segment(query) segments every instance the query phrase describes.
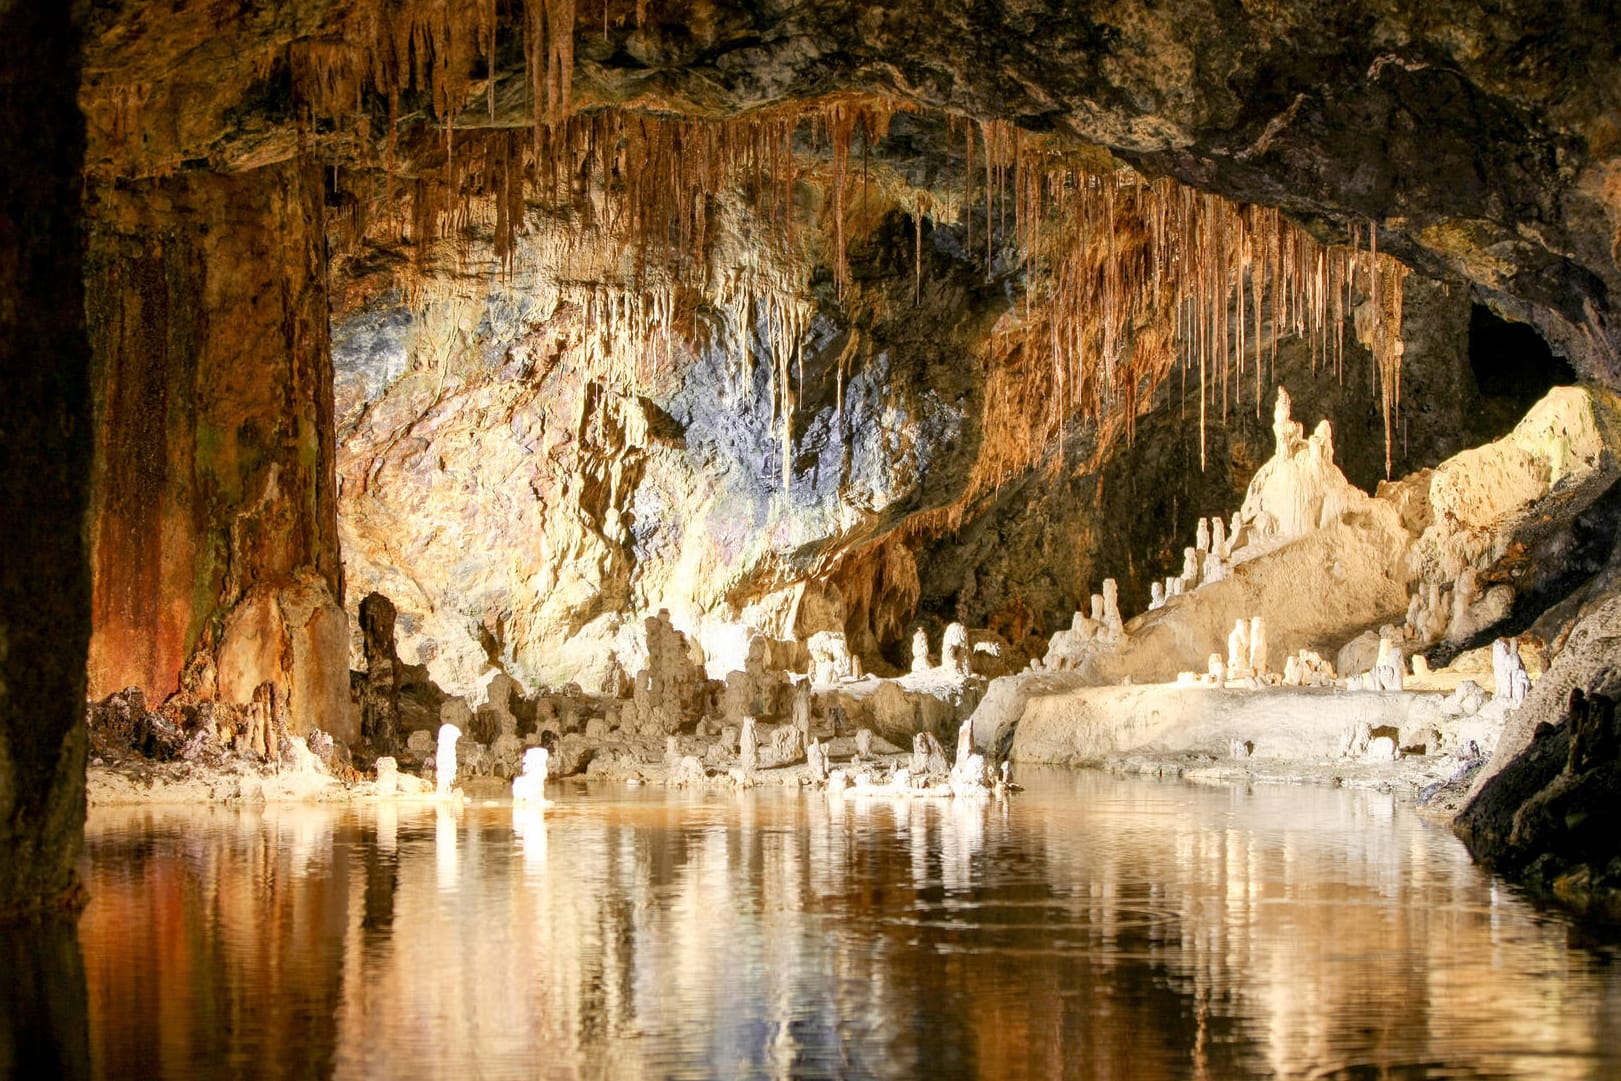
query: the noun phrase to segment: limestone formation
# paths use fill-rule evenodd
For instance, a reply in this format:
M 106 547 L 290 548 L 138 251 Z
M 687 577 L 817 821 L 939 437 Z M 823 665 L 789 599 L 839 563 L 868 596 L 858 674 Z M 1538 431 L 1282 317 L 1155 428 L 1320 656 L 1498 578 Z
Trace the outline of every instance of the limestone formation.
M 743 722 L 739 737 L 739 764 L 746 776 L 759 768 L 759 747 L 756 718 L 746 717 Z
M 1211 552 L 1211 539 L 1210 522 L 1208 518 L 1202 517 L 1198 519 L 1194 549 L 1201 555 Z
M 521 774 L 512 780 L 512 797 L 515 804 L 543 805 L 549 802 L 545 797 L 545 784 L 549 770 L 550 751 L 543 747 L 532 747 L 524 751 Z
M 1250 663 L 1250 621 L 1239 617 L 1228 636 L 1225 672 L 1229 678 L 1241 678 L 1249 673 Z
M 1211 552 L 1224 562 L 1230 558 L 1230 550 L 1227 542 L 1225 521 L 1218 514 L 1212 520 Z
M 447 799 L 452 796 L 458 770 L 457 757 L 457 742 L 461 737 L 462 731 L 454 724 L 443 724 L 439 730 L 435 762 L 436 796 L 441 799 Z
M 1218 687 L 1224 687 L 1228 676 L 1226 667 L 1218 653 L 1211 653 L 1208 659 L 1207 672 L 1203 682 Z
M 910 775 L 917 778 L 947 774 L 949 769 L 943 750 L 939 742 L 930 732 L 919 732 L 914 736 L 912 753 L 910 761 Z
M 1518 640 L 1513 638 L 1497 638 L 1492 645 L 1492 658 L 1496 699 L 1508 703 L 1510 708 L 1518 708 L 1523 704 L 1530 687 L 1530 680 L 1523 661 L 1520 656 Z
M 941 667 L 951 673 L 958 676 L 967 676 L 972 673 L 970 648 L 967 630 L 961 623 L 954 622 L 947 625 L 942 638 L 941 651 Z
M 826 780 L 829 775 L 829 759 L 826 745 L 817 740 L 812 740 L 807 749 L 806 757 L 808 774 L 815 780 Z
M 814 681 L 818 684 L 827 685 L 861 677 L 861 667 L 858 660 L 850 651 L 843 632 L 820 631 L 811 636 L 807 643 L 813 666 Z
M 396 760 L 389 756 L 381 756 L 374 761 L 377 791 L 378 795 L 383 798 L 393 797 L 398 792 L 398 768 Z
M 1267 658 L 1268 646 L 1263 616 L 1257 615 L 1250 618 L 1248 637 L 1248 668 L 1254 675 L 1264 677 L 1270 671 Z
M 1184 551 L 1184 558 L 1183 569 L 1179 579 L 1179 587 L 1177 592 L 1187 592 L 1196 588 L 1200 581 L 1200 563 L 1199 554 L 1194 547 L 1186 547 Z
M 648 734 L 673 734 L 696 723 L 702 715 L 707 682 L 702 662 L 694 657 L 694 647 L 685 634 L 675 628 L 666 610 L 644 620 L 648 665 L 638 673 L 634 681 L 633 704 L 637 727 Z
M 1118 601 L 1118 586 L 1114 578 L 1106 578 L 1103 583 L 1101 622 L 1104 635 L 1109 642 L 1120 642 L 1124 637 L 1124 629 Z
M 857 759 L 867 759 L 872 757 L 873 751 L 872 746 L 873 734 L 871 730 L 866 728 L 860 728 L 855 735 L 855 754 Z
M 1378 659 L 1370 675 L 1371 688 L 1383 691 L 1403 691 L 1406 671 L 1405 662 L 1401 649 L 1388 639 L 1380 638 Z
M 1150 587 L 1150 599 L 1148 605 L 1148 610 L 1153 611 L 1163 607 L 1166 602 L 1166 585 L 1160 581 L 1153 581 Z
M 912 653 L 911 670 L 915 673 L 928 671 L 932 666 L 929 655 L 927 634 L 922 627 L 917 627 L 912 640 Z
M 382 594 L 370 593 L 359 604 L 359 621 L 366 672 L 361 688 L 361 736 L 380 754 L 389 754 L 395 749 L 399 708 L 398 659 L 395 647 L 394 632 L 397 615 L 394 605 Z
M 1248 544 L 1278 544 L 1299 538 L 1368 502 L 1368 497 L 1349 483 L 1334 462 L 1332 428 L 1324 419 L 1309 439 L 1303 437 L 1301 424 L 1291 417 L 1292 404 L 1288 392 L 1280 385 L 1275 399 L 1273 429 L 1275 443 L 1274 456 L 1260 468 L 1252 478 L 1239 513 L 1240 527 Z

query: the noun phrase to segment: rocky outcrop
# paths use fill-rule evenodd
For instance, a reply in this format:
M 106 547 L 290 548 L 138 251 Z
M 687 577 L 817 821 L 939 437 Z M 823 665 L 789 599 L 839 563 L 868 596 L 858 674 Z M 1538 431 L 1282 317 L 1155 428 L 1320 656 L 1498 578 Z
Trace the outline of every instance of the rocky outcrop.
M 321 187 L 319 174 L 294 162 L 230 175 L 194 172 L 97 191 L 87 261 L 94 287 L 87 303 L 98 393 L 92 544 L 94 595 L 89 671 L 92 697 L 137 685 L 155 702 L 178 690 L 181 668 L 198 648 L 218 652 L 221 695 L 244 705 L 262 681 L 275 681 L 288 694 L 294 731 L 340 726 L 347 702 L 346 619 L 342 607 L 331 462 L 333 446 Z
M 77 873 L 85 805 L 84 658 L 90 631 L 90 577 L 84 541 L 92 449 L 91 367 L 83 314 L 85 295 L 80 235 L 84 126 L 74 100 L 81 65 L 78 30 L 67 7 L 9 4 L 0 9 L 0 153 L 9 162 L 0 172 L 0 430 L 0 679 L 0 921 L 48 910 L 73 912 L 82 901 Z M 17 971 L 25 986 L 39 974 L 26 968 Z

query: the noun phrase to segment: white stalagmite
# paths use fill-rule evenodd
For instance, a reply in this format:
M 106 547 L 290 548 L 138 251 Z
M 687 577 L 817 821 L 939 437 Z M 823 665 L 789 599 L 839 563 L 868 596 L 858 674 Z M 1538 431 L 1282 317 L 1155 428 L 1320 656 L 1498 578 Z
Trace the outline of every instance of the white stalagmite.
M 457 759 L 456 744 L 462 734 L 460 729 L 452 724 L 443 724 L 439 731 L 435 761 L 436 783 L 436 795 L 440 798 L 448 798 L 452 795 L 457 769 Z
M 1104 633 L 1110 641 L 1120 641 L 1125 635 L 1118 600 L 1118 585 L 1114 578 L 1106 578 L 1103 583 L 1103 599 L 1102 622 L 1104 626 Z
M 1530 687 L 1529 675 L 1520 656 L 1518 640 L 1511 638 L 1499 638 L 1493 641 L 1492 655 L 1496 697 L 1515 709 L 1522 705 Z
M 546 778 L 548 773 L 550 752 L 545 747 L 531 747 L 524 752 L 522 763 L 522 773 L 513 780 L 512 795 L 515 804 L 527 804 L 535 806 L 543 806 L 551 803 L 544 796 Z
M 1226 669 L 1227 674 L 1235 679 L 1240 677 L 1248 670 L 1250 653 L 1249 630 L 1249 622 L 1240 616 L 1235 622 L 1233 630 L 1228 634 Z
M 970 674 L 971 651 L 969 645 L 967 629 L 962 623 L 954 622 L 948 624 L 943 634 L 941 652 L 941 666 L 954 674 L 965 676 Z
M 1159 581 L 1151 582 L 1150 598 L 1148 605 L 1148 610 L 1152 611 L 1163 607 L 1166 601 L 1166 589 L 1165 584 Z
M 1201 554 L 1211 551 L 1211 535 L 1210 520 L 1205 517 L 1200 517 L 1197 524 L 1195 549 Z
M 1267 660 L 1267 642 L 1263 617 L 1257 615 L 1251 618 L 1249 628 L 1249 667 L 1253 674 L 1264 677 L 1269 670 Z
M 912 651 L 911 672 L 918 673 L 926 671 L 932 667 L 929 655 L 927 634 L 921 626 L 915 630 L 912 643 Z

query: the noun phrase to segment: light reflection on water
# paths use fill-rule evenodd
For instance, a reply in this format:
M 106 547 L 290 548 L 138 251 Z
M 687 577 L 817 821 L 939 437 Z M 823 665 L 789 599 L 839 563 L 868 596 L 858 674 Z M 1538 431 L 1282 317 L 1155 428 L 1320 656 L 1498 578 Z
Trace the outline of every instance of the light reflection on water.
M 798 792 L 671 794 L 650 790 L 569 790 L 545 814 L 502 808 L 103 809 L 92 813 L 88 832 L 90 904 L 81 924 L 92 1064 L 101 1077 L 413 1077 L 418 1078 L 1001 1077 L 1154 1078 L 1331 1077 L 1621 1077 L 1621 974 L 1608 951 L 1570 945 L 1564 923 L 1536 912 L 1478 872 L 1454 839 L 1381 794 L 1323 789 L 1198 787 L 1087 774 L 1024 772 L 1028 790 L 1009 805 L 827 800 Z

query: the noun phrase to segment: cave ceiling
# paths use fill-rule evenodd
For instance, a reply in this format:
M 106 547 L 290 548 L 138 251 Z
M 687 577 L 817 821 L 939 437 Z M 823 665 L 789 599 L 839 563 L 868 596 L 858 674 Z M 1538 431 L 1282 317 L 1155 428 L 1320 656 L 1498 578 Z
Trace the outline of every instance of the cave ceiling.
M 414 143 L 440 139 L 446 130 L 529 124 L 535 112 L 618 106 L 665 115 L 727 117 L 855 91 L 972 119 L 999 119 L 1107 151 L 1151 175 L 1164 175 L 1240 200 L 1277 206 L 1336 240 L 1355 224 L 1375 223 L 1385 248 L 1424 273 L 1466 279 L 1506 314 L 1533 323 L 1589 377 L 1618 378 L 1613 308 L 1621 194 L 1620 80 L 1613 8 L 1605 3 L 1432 3 L 969 3 L 605 4 L 311 0 L 294 4 L 107 4 L 94 7 L 82 102 L 89 120 L 91 173 L 126 179 L 185 168 L 242 169 L 305 153 L 326 164 L 379 165 L 393 91 L 402 170 Z M 551 89 L 537 72 L 562 35 L 536 41 L 567 20 L 572 78 Z
M 187 589 L 150 685 L 169 687 L 182 659 L 256 588 L 313 565 L 345 605 L 372 589 L 390 595 L 446 686 L 462 686 L 489 656 L 542 679 L 537 660 L 667 605 L 744 620 L 790 638 L 841 625 L 861 652 L 902 649 L 917 612 L 1023 629 L 1062 622 L 1103 576 L 1119 576 L 1131 606 L 1172 566 L 1195 517 L 1228 512 L 1264 452 L 1269 381 L 1310 380 L 1312 409 L 1335 418 L 1350 473 L 1367 486 L 1488 437 L 1463 352 L 1471 300 L 1533 327 L 1588 380 L 1621 383 L 1615 303 L 1621 212 L 1621 75 L 1608 3 L 970 3 L 573 3 L 568 0 L 309 0 L 299 3 L 98 3 L 91 8 L 80 103 L 87 125 L 85 200 L 94 264 L 147 267 L 109 313 L 91 285 L 92 335 L 200 303 L 206 325 L 164 330 L 169 351 L 233 371 L 204 423 L 174 412 L 176 475 L 187 475 L 199 557 L 153 554 L 174 564 L 171 585 L 128 608 L 133 628 L 158 597 Z M 285 377 L 294 394 L 335 381 L 335 396 L 288 423 L 248 369 L 281 362 L 279 339 L 298 354 Z M 246 543 L 272 487 L 293 521 L 316 521 L 298 550 Z M 172 478 L 157 471 L 124 502 L 161 504 Z M 130 461 L 151 461 L 143 428 L 128 426 Z M 449 639 L 462 640 L 461 676 L 444 675 Z M 169 308 L 137 297 L 161 279 Z M 304 328 L 325 308 L 332 337 Z

